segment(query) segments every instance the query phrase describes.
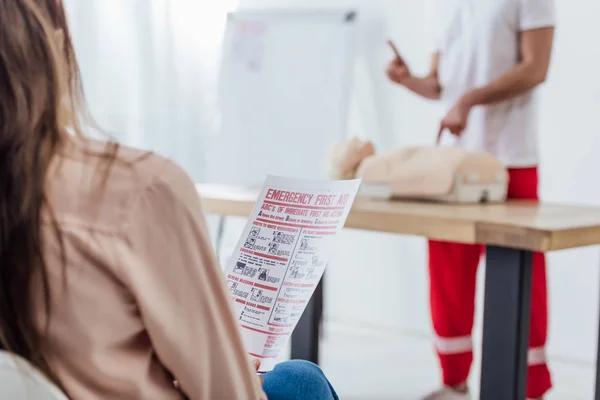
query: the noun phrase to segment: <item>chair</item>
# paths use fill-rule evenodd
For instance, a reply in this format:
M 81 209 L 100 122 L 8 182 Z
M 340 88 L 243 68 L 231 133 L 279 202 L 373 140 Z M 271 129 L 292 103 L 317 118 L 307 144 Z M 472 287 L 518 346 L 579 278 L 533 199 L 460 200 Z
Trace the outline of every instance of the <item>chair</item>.
M 68 400 L 64 394 L 27 361 L 22 358 L 4 351 L 0 351 L 0 399 L 23 400 Z

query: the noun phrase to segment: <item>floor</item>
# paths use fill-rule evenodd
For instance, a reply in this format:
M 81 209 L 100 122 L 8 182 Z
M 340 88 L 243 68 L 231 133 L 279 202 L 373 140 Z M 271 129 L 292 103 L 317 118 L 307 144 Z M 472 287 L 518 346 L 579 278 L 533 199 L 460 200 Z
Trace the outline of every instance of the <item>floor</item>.
M 330 321 L 326 325 L 322 343 L 322 366 L 343 400 L 418 400 L 422 395 L 435 388 L 439 378 L 435 356 L 427 337 L 403 332 L 383 331 L 379 329 L 363 329 L 343 323 Z M 592 364 L 584 364 L 576 365 L 559 360 L 551 360 L 555 387 L 546 400 L 588 400 L 593 399 L 595 369 Z M 473 392 L 477 394 L 479 367 L 476 362 L 471 377 L 471 385 Z

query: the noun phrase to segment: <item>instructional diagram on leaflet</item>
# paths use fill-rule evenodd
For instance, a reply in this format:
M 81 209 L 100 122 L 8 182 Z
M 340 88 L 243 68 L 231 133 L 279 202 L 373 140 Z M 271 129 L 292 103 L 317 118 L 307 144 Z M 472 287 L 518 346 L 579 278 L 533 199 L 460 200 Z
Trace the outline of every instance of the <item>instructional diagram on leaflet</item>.
M 274 367 L 277 357 L 292 333 L 322 276 L 330 256 L 334 239 L 343 227 L 360 185 L 360 181 L 310 181 L 270 177 L 266 181 L 225 273 L 229 288 L 235 302 L 236 314 L 241 326 L 245 343 L 250 355 L 261 360 L 261 371 L 269 371 Z

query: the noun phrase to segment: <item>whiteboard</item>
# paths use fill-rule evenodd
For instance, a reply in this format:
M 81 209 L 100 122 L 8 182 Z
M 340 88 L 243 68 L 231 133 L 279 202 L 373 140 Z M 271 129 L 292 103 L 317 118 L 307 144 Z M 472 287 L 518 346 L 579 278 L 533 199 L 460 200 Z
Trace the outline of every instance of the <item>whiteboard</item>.
M 312 179 L 324 177 L 326 155 L 332 144 L 346 137 L 350 91 L 352 82 L 354 41 L 356 20 L 354 11 L 249 11 L 229 13 L 224 40 L 222 64 L 219 87 L 219 133 L 210 139 L 207 172 L 210 181 L 231 184 L 262 184 L 267 174 Z

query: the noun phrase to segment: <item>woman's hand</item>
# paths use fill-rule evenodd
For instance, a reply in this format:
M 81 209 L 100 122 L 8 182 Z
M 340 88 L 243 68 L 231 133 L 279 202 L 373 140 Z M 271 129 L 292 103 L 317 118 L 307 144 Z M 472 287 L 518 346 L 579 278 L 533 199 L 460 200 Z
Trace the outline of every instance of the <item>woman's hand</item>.
M 254 367 L 256 372 L 257 372 L 257 376 L 259 380 L 261 387 L 264 385 L 264 381 L 263 377 L 259 374 L 258 373 L 259 368 L 261 363 L 260 360 L 256 359 L 252 359 L 252 363 Z

